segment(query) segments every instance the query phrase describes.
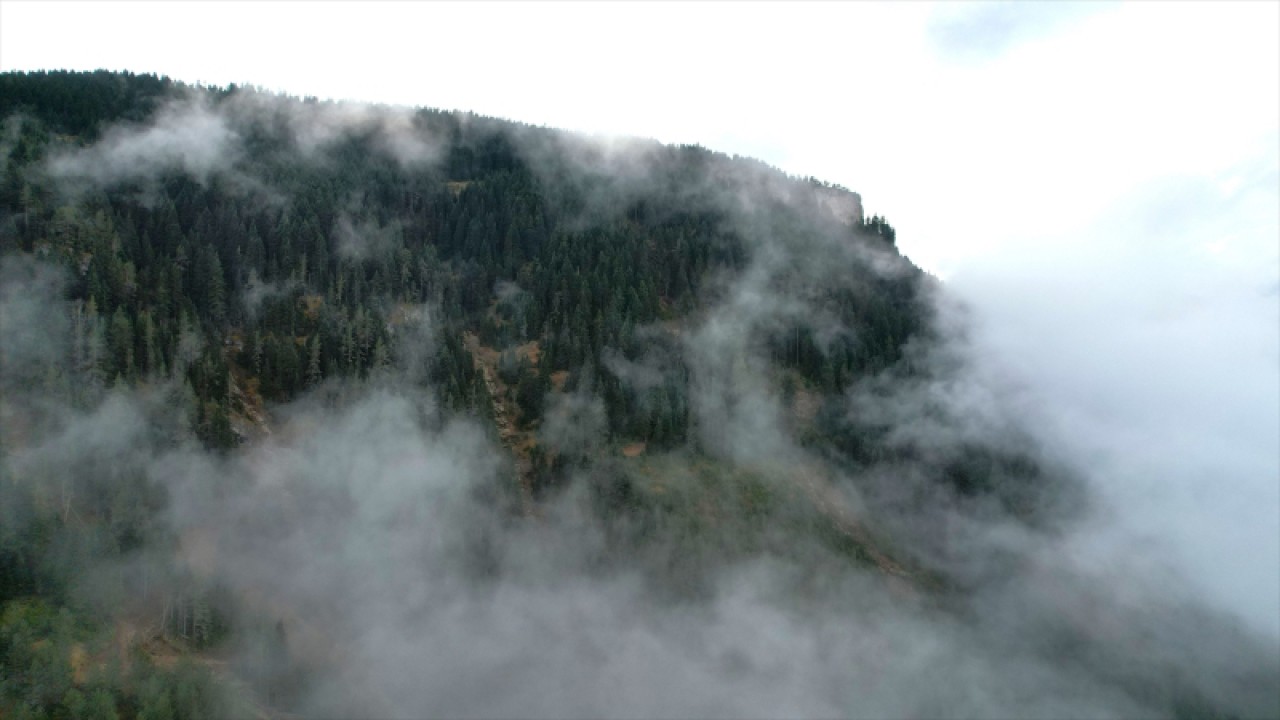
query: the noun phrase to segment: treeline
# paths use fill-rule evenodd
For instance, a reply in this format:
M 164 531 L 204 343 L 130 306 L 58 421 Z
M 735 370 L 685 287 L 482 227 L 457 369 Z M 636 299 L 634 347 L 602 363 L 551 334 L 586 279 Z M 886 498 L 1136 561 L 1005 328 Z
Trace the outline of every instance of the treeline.
M 166 98 L 171 96 L 177 85 L 167 78 L 154 75 L 100 70 L 88 73 L 61 70 L 0 74 L 0 117 L 8 117 L 17 109 L 39 118 L 48 129 L 55 133 L 80 137 L 90 140 L 96 139 L 106 126 L 119 121 L 140 121 L 149 117 Z

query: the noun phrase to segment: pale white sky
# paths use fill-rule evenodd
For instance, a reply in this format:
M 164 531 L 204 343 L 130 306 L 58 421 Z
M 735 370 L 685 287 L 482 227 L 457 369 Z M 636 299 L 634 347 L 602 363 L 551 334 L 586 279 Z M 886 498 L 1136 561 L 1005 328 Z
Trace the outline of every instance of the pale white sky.
M 214 84 L 240 82 L 306 95 L 467 110 L 537 124 L 690 143 L 760 158 L 793 174 L 816 176 L 860 192 L 868 211 L 884 214 L 898 228 L 900 247 L 916 262 L 942 276 L 976 311 L 979 349 L 1043 403 L 1058 438 L 1097 461 L 1094 478 L 1127 509 L 1121 535 L 1159 540 L 1174 565 L 1200 579 L 1208 596 L 1280 636 L 1280 101 L 1280 2 L 1000 3 L 448 3 L 4 2 L 0 3 L 0 69 L 125 69 Z
M 0 69 L 58 68 L 147 70 L 204 83 L 244 82 L 297 94 L 468 110 L 539 124 L 702 144 L 714 149 L 759 157 L 794 174 L 813 175 L 860 191 L 871 211 L 884 213 L 899 227 L 908 254 L 932 270 L 950 275 L 961 259 L 1010 238 L 1025 239 L 1028 226 L 1079 226 L 1122 193 L 1155 176 L 1221 174 L 1229 184 L 1234 162 L 1273 149 L 1280 120 L 1277 4 L 1262 2 L 1239 4 L 1069 4 L 683 3 L 206 3 L 20 2 L 0 1 Z

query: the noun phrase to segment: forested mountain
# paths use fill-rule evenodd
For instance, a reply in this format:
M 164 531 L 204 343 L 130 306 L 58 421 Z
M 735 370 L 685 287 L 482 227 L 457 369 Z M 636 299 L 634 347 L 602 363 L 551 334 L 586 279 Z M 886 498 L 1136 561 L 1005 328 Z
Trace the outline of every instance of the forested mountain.
M 196 88 L 146 74 L 49 72 L 0 74 L 0 333 L 0 605 L 0 715 L 16 717 L 185 717 L 267 715 L 1044 714 L 1266 714 L 1275 658 L 1227 621 L 1172 599 L 1148 615 L 1102 601 L 1093 583 L 1043 568 L 1055 537 L 1084 513 L 1088 497 L 1064 460 L 1037 445 L 1014 414 L 967 379 L 962 324 L 938 284 L 898 253 L 894 228 L 846 189 L 698 147 L 579 135 L 463 113 L 304 100 L 242 87 Z M 887 684 L 875 690 L 866 658 L 885 652 L 920 658 L 876 660 Z M 967 667 L 925 691 L 909 678 Z M 773 649 L 750 638 L 761 624 L 783 633 Z M 1009 697 L 973 690 L 998 678 L 1012 684 Z M 795 663 L 779 682 L 773 652 Z M 1195 640 L 1199 657 L 1164 652 Z M 883 622 L 902 629 L 865 640 Z

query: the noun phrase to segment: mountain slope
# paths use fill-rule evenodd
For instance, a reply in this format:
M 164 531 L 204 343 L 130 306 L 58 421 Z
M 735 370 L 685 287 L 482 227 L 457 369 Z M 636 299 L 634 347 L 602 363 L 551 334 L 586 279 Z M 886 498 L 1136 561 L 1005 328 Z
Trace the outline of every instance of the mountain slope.
M 1092 577 L 1054 556 L 1055 540 L 1086 517 L 1089 498 L 1067 463 L 1039 445 L 996 389 L 976 383 L 944 290 L 897 252 L 892 225 L 864 214 L 857 193 L 700 148 L 583 136 L 467 114 L 302 100 L 241 88 L 193 88 L 149 75 L 36 73 L 0 75 L 4 168 L 0 196 L 3 307 L 0 601 L 5 603 L 5 712 L 79 715 L 80 694 L 126 715 L 168 706 L 175 715 L 235 714 L 198 669 L 167 675 L 156 647 L 176 647 L 245 680 L 262 712 L 343 715 L 1097 715 L 1238 713 L 1269 709 L 1273 656 L 1225 620 L 1171 597 L 1118 607 L 1095 598 Z M 147 629 L 120 670 L 108 663 L 108 637 L 126 627 Z M 89 645 L 99 671 L 75 675 L 72 648 Z M 54 607 L 82 625 L 79 636 L 42 619 Z M 921 672 L 943 678 L 927 691 L 916 686 Z

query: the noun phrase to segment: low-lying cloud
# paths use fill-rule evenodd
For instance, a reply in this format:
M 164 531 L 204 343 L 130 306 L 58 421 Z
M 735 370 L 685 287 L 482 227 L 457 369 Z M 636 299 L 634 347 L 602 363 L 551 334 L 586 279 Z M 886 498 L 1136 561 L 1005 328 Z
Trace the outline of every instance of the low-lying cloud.
M 101 187 L 129 181 L 149 180 L 168 172 L 183 172 L 203 182 L 215 174 L 230 171 L 241 149 L 239 135 L 223 115 L 212 107 L 204 93 L 163 105 L 148 123 L 140 125 L 114 126 L 106 131 L 101 139 L 88 148 L 55 154 L 48 162 L 48 171 L 56 179 L 76 186 L 84 184 Z

